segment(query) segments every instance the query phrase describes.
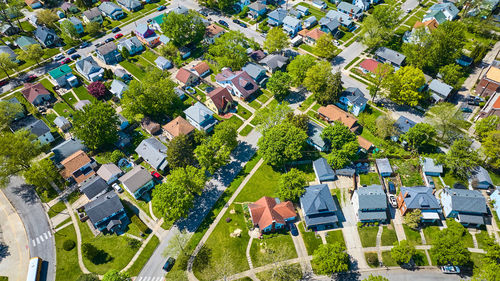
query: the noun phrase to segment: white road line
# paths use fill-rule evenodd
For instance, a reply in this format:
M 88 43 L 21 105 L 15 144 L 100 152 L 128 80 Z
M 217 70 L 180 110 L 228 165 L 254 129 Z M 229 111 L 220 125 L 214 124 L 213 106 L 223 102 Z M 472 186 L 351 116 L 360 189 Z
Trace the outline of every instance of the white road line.
M 139 278 L 135 281 L 141 281 L 142 279 L 142 277 L 137 277 Z
M 36 246 L 35 240 L 33 238 L 32 241 L 33 246 Z
M 36 237 L 36 241 L 38 245 L 40 242 L 38 237 Z
M 150 278 L 152 277 L 146 277 L 145 281 L 150 281 Z
M 43 235 L 45 239 L 48 239 L 47 233 L 44 233 Z
M 42 243 L 44 240 L 44 239 L 42 235 L 39 236 L 39 237 Z
M 52 237 L 51 231 L 46 232 L 48 233 L 48 237 Z

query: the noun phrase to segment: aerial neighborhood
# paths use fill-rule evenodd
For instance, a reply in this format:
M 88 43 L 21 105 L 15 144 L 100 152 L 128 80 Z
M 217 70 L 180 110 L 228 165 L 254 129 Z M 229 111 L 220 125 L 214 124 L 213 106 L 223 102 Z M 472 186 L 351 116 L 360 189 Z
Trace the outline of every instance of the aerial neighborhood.
M 0 280 L 56 281 L 263 280 L 436 280 L 499 280 L 500 264 L 500 11 L 497 0 L 213 0 L 0 0 L 0 162 Z

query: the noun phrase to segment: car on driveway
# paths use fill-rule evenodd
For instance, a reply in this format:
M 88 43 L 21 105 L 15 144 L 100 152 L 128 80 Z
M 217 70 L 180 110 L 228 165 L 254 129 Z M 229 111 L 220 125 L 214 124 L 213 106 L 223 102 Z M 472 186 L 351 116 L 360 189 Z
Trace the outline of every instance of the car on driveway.
M 75 60 L 81 57 L 81 55 L 79 54 L 73 54 L 72 56 L 71 54 L 71 59 L 74 60 Z
M 116 27 L 112 29 L 112 32 L 115 33 L 120 31 L 121 29 L 118 27 Z
M 70 58 L 66 58 L 64 59 L 59 63 L 62 65 L 66 64 L 72 61 L 71 60 Z
M 123 190 L 119 185 L 118 183 L 114 183 L 113 182 L 112 187 L 116 192 L 121 193 L 123 192 Z
M 87 47 L 91 45 L 92 44 L 88 42 L 84 42 L 80 45 L 80 49 L 82 49 Z
M 459 274 L 460 272 L 460 268 L 458 266 L 454 266 L 451 265 L 447 266 L 443 266 L 440 268 L 443 273 L 448 274 Z
M 246 26 L 248 25 L 242 22 L 240 22 L 239 25 L 244 28 L 248 27 Z
M 163 177 L 157 172 L 156 171 L 152 171 L 151 174 L 154 178 L 158 180 L 162 180 Z
M 296 224 L 290 223 L 289 224 L 290 233 L 294 236 L 298 236 L 298 231 L 296 226 L 294 225 Z
M 75 53 L 76 52 L 75 48 L 71 48 L 67 50 L 67 54 L 69 55 Z
M 396 192 L 395 184 L 391 181 L 388 181 L 388 187 L 389 193 L 393 194 L 397 193 Z
M 64 55 L 62 54 L 60 54 L 56 56 L 52 59 L 55 61 L 58 61 L 64 58 Z
M 166 271 L 170 271 L 170 270 L 174 264 L 175 263 L 175 259 L 171 257 L 168 257 L 167 260 L 163 266 L 162 269 Z
M 114 36 L 115 39 L 119 39 L 119 38 L 123 37 L 123 34 L 121 33 L 119 33 Z
M 223 26 L 227 28 L 229 28 L 229 27 L 228 23 L 223 20 L 219 20 L 218 23 Z
M 4 79 L 5 80 L 1 80 L 0 83 L 0 87 L 5 85 L 8 84 L 8 80 Z
M 161 11 L 165 9 L 167 7 L 163 5 L 160 6 L 157 8 L 157 11 Z
M 470 108 L 466 107 L 462 107 L 461 110 L 462 112 L 467 113 L 471 113 L 474 111 Z
M 34 81 L 37 77 L 37 75 L 33 74 L 31 75 L 30 75 L 23 80 L 26 82 L 30 82 Z
M 111 38 L 107 38 L 105 41 L 105 43 L 107 43 L 111 42 L 115 40 L 113 37 L 109 37 Z
M 390 203 L 392 207 L 397 208 L 397 203 L 395 195 L 391 194 L 389 194 L 388 197 L 389 203 Z

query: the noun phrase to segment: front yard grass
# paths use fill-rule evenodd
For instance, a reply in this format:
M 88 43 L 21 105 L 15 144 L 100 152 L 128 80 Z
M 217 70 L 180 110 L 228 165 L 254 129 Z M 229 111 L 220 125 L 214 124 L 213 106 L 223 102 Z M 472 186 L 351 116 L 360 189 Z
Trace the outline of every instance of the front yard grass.
M 272 277 L 273 271 L 273 269 L 269 270 L 256 273 L 257 278 L 262 281 L 272 281 L 277 280 Z M 299 271 L 301 271 L 301 269 L 300 264 L 297 263 L 290 265 L 294 268 Z M 253 279 L 246 277 L 244 277 L 249 279 L 238 279 L 238 281 L 249 281 Z M 291 281 L 295 281 L 295 279 L 290 279 Z
M 317 237 L 315 233 L 311 231 L 305 231 L 304 222 L 299 222 L 298 227 L 307 250 L 308 255 L 312 255 L 317 248 L 322 244 L 322 241 L 320 237 Z
M 65 210 L 66 210 L 66 206 L 63 201 L 59 201 L 51 207 L 48 212 L 49 218 L 51 218 L 55 216 Z
M 365 252 L 364 255 L 365 255 L 365 259 L 367 263 L 371 268 L 375 268 L 379 267 L 380 264 L 378 258 L 378 254 L 375 252 Z
M 248 119 L 252 116 L 252 114 L 249 110 L 242 106 L 239 106 L 237 112 L 237 114 L 247 120 Z
M 69 106 L 69 105 L 64 102 L 59 102 L 55 104 L 54 103 L 53 110 L 57 112 L 57 114 L 61 116 L 68 117 L 74 112 Z
M 437 236 L 440 231 L 439 227 L 437 226 L 426 226 L 423 230 L 426 242 L 427 245 L 431 245 L 433 241 L 433 239 Z
M 302 102 L 299 107 L 299 110 L 304 111 L 309 108 L 309 107 L 315 100 L 314 101 L 314 96 L 312 95 L 310 95 L 307 99 Z
M 132 266 L 129 268 L 128 273 L 132 276 L 137 276 L 140 272 L 153 253 L 156 248 L 159 244 L 159 240 L 154 234 L 152 238 L 151 236 L 151 240 L 147 243 L 145 247 Z
M 238 129 L 242 124 L 243 126 L 243 121 L 238 117 L 234 115 L 232 116 L 228 119 L 227 119 L 223 122 L 228 122 L 234 124 L 235 128 Z
M 78 256 L 76 243 L 74 248 L 69 251 L 64 250 L 63 247 L 64 241 L 71 240 L 77 242 L 75 229 L 74 229 L 73 225 L 70 225 L 55 233 L 54 234 L 56 249 L 57 266 L 56 267 L 56 281 L 76 280 L 81 273 L 82 273 L 78 263 Z
M 259 168 L 241 191 L 239 195 L 236 197 L 235 202 L 254 202 L 264 196 L 277 197 L 276 190 L 279 182 L 280 174 L 279 172 L 274 171 L 272 167 L 266 163 L 263 163 Z
M 370 185 L 375 184 L 379 185 L 380 183 L 379 177 L 378 173 L 369 173 L 365 174 L 360 174 L 360 184 L 363 185 Z
M 326 239 L 327 243 L 332 244 L 336 242 L 338 242 L 343 245 L 345 246 L 345 241 L 344 239 L 342 230 L 334 230 L 336 231 L 331 231 L 327 232 L 325 239 Z
M 364 227 L 358 227 L 358 231 L 361 241 L 363 247 L 375 247 L 376 245 L 376 238 L 378 231 L 379 227 L 377 226 L 366 226 Z
M 406 225 L 404 223 L 403 226 L 405 234 L 406 237 L 409 242 L 415 244 L 413 245 L 418 245 L 422 244 L 422 242 L 421 237 L 419 232 L 411 229 Z
M 123 67 L 130 73 L 138 80 L 142 80 L 146 76 L 146 72 L 134 62 L 133 61 L 135 58 L 135 61 L 139 61 L 135 57 L 129 61 L 125 60 L 121 61 L 119 64 Z M 147 66 L 143 66 L 144 68 Z
M 381 245 L 384 246 L 391 246 L 396 242 L 398 241 L 397 236 L 392 223 L 390 225 L 384 226 L 383 225 L 383 229 L 381 239 Z
M 92 102 L 96 102 L 97 100 L 96 98 L 89 94 L 87 90 L 84 85 L 81 85 L 73 89 L 75 93 L 81 101 L 82 100 L 88 100 Z
M 429 264 L 426 254 L 425 255 L 425 250 L 416 250 L 416 254 L 413 257 L 413 259 L 416 265 L 419 266 L 428 266 Z
M 383 251 L 382 254 L 382 261 L 384 266 L 389 266 L 387 267 L 394 266 L 398 266 L 398 265 L 394 259 L 393 259 L 391 255 L 391 251 Z
M 285 260 L 292 259 L 297 257 L 297 253 L 294 246 L 293 241 L 290 235 L 286 232 L 284 233 L 277 233 L 263 236 L 263 239 L 253 239 L 251 247 L 250 254 L 252 261 L 254 267 L 259 267 L 267 264 L 272 261 L 280 261 Z
M 479 267 L 481 265 L 481 261 L 484 255 L 485 254 L 477 253 L 471 253 L 471 261 L 473 262 L 474 266 L 475 267 Z
M 255 128 L 249 124 L 250 125 L 247 125 L 241 130 L 239 134 L 242 136 L 246 136 Z
M 475 236 L 478 244 L 478 248 L 484 249 L 486 246 L 486 240 L 489 236 L 490 237 L 487 231 L 482 229 L 480 233 L 476 233 Z
M 327 14 L 309 4 L 304 2 L 302 2 L 294 6 L 296 7 L 300 5 L 308 8 L 310 13 L 311 14 L 306 17 L 304 17 L 304 19 L 310 16 L 315 16 L 317 20 L 318 20 L 325 16 Z

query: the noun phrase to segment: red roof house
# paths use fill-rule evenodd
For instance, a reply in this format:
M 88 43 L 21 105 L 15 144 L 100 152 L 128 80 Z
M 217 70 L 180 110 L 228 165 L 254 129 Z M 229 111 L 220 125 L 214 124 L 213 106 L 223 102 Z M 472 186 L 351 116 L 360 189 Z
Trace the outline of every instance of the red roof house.
M 181 83 L 184 85 L 190 86 L 195 84 L 198 80 L 198 76 L 195 75 L 195 74 L 184 68 L 180 68 L 177 73 L 176 75 L 176 79 Z
M 294 220 L 296 217 L 296 213 L 292 203 L 289 201 L 281 202 L 277 199 L 265 196 L 254 203 L 249 205 L 248 205 L 252 221 L 254 225 L 259 228 L 261 232 L 268 232 L 273 231 L 284 228 L 286 224 L 286 222 Z
M 51 94 L 41 83 L 33 84 L 27 83 L 23 85 L 25 88 L 21 91 L 24 97 L 32 104 L 36 106 L 41 104 L 45 101 L 49 101 L 51 98 Z
M 227 88 L 222 87 L 218 87 L 208 94 L 208 98 L 206 102 L 207 107 L 208 107 L 213 111 L 218 113 L 219 114 L 223 114 L 228 112 L 232 107 L 234 103 L 234 100 L 233 100 L 231 95 Z
M 215 78 L 218 84 L 229 89 L 232 94 L 244 100 L 246 99 L 260 88 L 250 75 L 245 71 L 238 71 L 234 72 L 228 68 L 224 68 L 221 73 L 217 74 Z
M 360 63 L 360 67 L 367 72 L 375 73 L 375 71 L 377 67 L 379 64 L 380 63 L 373 59 L 365 59 Z
M 194 66 L 193 69 L 196 73 L 198 76 L 203 77 L 209 74 L 210 70 L 209 64 L 205 62 L 201 62 Z

